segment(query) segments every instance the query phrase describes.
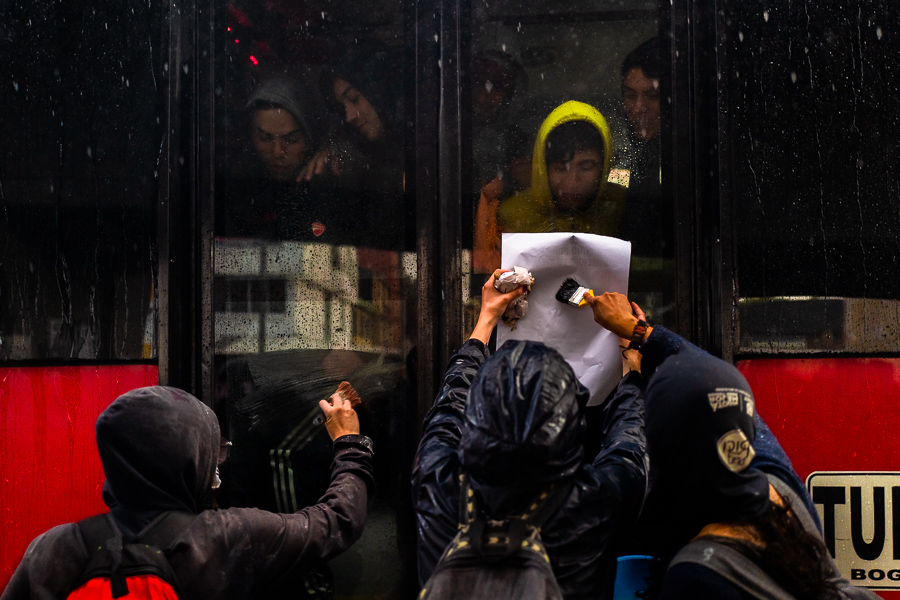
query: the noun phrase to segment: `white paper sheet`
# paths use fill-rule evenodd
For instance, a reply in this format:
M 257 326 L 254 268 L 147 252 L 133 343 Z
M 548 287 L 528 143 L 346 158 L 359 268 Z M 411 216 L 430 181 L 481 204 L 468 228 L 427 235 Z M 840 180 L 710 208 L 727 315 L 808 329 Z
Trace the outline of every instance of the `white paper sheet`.
M 562 282 L 569 276 L 598 295 L 607 291 L 627 294 L 631 244 L 615 238 L 577 233 L 503 233 L 502 238 L 502 268 L 524 267 L 533 273 L 536 282 L 528 296 L 528 314 L 520 320 L 514 331 L 502 323 L 498 324 L 498 347 L 510 339 L 535 340 L 557 349 L 573 368 L 577 377 L 591 392 L 590 406 L 601 403 L 616 386 L 621 377 L 622 367 L 618 338 L 594 322 L 590 307 L 575 307 L 560 303 L 555 296 Z

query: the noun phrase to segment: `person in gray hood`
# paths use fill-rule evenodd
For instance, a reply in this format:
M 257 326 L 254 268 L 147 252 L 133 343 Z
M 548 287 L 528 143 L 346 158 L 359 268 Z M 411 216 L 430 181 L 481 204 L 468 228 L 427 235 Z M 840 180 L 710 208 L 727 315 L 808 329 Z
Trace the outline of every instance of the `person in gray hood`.
M 486 346 L 494 327 L 510 301 L 522 293 L 522 288 L 504 295 L 493 288 L 493 275 L 483 287 L 481 314 L 471 338 L 452 356 L 436 399 L 427 417 L 414 465 L 413 490 L 416 513 L 420 586 L 427 581 L 446 546 L 458 531 L 459 475 L 466 474 L 488 518 L 499 520 L 518 513 L 552 484 L 570 487 L 567 496 L 542 527 L 540 533 L 556 579 L 566 599 L 612 598 L 617 550 L 639 515 L 648 479 L 643 423 L 642 378 L 630 362 L 614 396 L 605 403 L 597 430 L 589 430 L 584 416 L 589 393 L 578 381 L 570 365 L 556 351 L 538 342 L 508 341 L 491 357 Z M 600 452 L 589 456 L 585 449 L 590 436 L 602 440 Z
M 217 418 L 211 410 L 189 393 L 170 387 L 146 387 L 124 393 L 101 414 L 96 423 L 97 442 L 106 479 L 102 497 L 126 540 L 167 510 L 196 515 L 174 542 L 166 555 L 185 597 L 193 599 L 239 599 L 269 596 L 272 590 L 292 585 L 302 590 L 304 573 L 311 567 L 340 554 L 360 537 L 374 489 L 371 440 L 360 434 L 355 410 L 337 394 L 319 403 L 327 418 L 325 425 L 334 442 L 335 455 L 331 485 L 316 505 L 292 514 L 277 514 L 255 509 L 208 510 L 217 478 L 221 438 Z M 30 545 L 3 594 L 2 600 L 67 598 L 82 573 L 89 558 L 75 523 L 57 526 L 37 537 Z

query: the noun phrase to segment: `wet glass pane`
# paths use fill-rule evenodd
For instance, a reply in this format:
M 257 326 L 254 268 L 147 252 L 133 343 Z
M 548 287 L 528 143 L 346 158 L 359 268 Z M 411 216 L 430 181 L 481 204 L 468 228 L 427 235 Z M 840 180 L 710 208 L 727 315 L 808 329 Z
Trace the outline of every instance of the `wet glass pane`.
M 900 346 L 900 285 L 900 162 L 900 77 L 897 63 L 900 50 L 897 6 L 887 2 L 775 4 L 728 2 L 720 41 L 722 105 L 730 156 L 724 178 L 732 197 L 737 248 L 738 350 L 749 352 L 895 352 Z
M 485 275 L 497 267 L 512 268 L 499 256 L 503 232 L 578 232 L 617 237 L 633 243 L 628 294 L 642 306 L 652 321 L 674 324 L 674 230 L 671 194 L 662 187 L 660 163 L 660 99 L 669 93 L 659 88 L 661 70 L 656 1 L 575 2 L 562 4 L 547 1 L 473 2 L 473 43 L 469 77 L 471 86 L 472 206 L 471 304 L 476 303 Z
M 349 381 L 360 394 L 362 432 L 375 440 L 377 498 L 363 537 L 350 550 L 307 576 L 307 590 L 291 590 L 293 596 L 324 598 L 401 598 L 415 594 L 415 553 L 409 508 L 410 445 L 416 436 L 414 386 L 409 380 L 414 362 L 416 259 L 411 240 L 414 220 L 406 187 L 405 144 L 411 125 L 405 102 L 411 83 L 400 2 L 294 2 L 283 0 L 235 0 L 221 4 L 216 63 L 216 143 L 214 278 L 216 409 L 235 448 L 223 474 L 223 504 L 287 512 L 314 504 L 328 487 L 333 453 L 317 401 L 330 395 L 341 381 Z
M 0 84 L 0 318 L 0 360 L 108 360 L 155 358 L 154 333 L 155 234 L 159 152 L 163 136 L 163 69 L 160 46 L 163 12 L 160 4 L 126 0 L 101 6 L 83 1 L 52 3 L 15 0 L 0 7 L 0 54 L 5 58 Z

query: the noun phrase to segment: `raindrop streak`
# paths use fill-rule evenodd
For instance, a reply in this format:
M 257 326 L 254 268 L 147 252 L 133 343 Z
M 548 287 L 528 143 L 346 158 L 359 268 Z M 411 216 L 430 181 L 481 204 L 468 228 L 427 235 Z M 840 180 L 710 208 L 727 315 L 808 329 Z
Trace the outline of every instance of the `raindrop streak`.
M 791 72 L 791 75 L 790 75 L 792 83 L 796 83 L 797 79 L 797 76 L 796 72 Z
M 882 30 L 880 26 L 876 28 L 876 33 L 877 39 L 881 40 L 882 38 Z
M 743 42 L 744 38 L 744 36 L 742 32 L 739 32 L 738 37 L 740 42 Z
M 763 17 L 766 23 L 769 19 L 769 15 L 768 11 L 764 11 L 763 13 Z

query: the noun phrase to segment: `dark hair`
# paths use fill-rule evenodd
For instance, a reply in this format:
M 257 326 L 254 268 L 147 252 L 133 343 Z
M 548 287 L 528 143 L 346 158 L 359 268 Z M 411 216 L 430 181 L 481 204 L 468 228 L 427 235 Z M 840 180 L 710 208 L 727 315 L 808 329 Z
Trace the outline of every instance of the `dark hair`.
M 571 160 L 577 151 L 596 149 L 603 155 L 604 149 L 604 140 L 602 134 L 592 123 L 582 120 L 567 122 L 553 129 L 546 138 L 545 149 L 545 159 L 548 164 L 556 162 L 565 162 Z
M 822 540 L 807 531 L 792 512 L 787 499 L 783 506 L 770 501 L 767 511 L 761 517 L 731 522 L 735 526 L 757 534 L 763 543 L 762 548 L 738 541 L 739 545 L 757 555 L 765 571 L 794 597 L 798 599 L 821 600 L 838 599 L 842 597 L 834 582 L 829 553 Z
M 640 45 L 628 54 L 622 63 L 621 74 L 622 81 L 628 72 L 635 67 L 641 68 L 645 76 L 651 79 L 659 80 L 661 71 L 660 48 L 658 38 L 651 38 Z
M 387 132 L 400 124 L 403 114 L 403 86 L 396 81 L 397 73 L 403 73 L 403 49 L 388 46 L 375 40 L 360 39 L 345 49 L 344 53 L 336 57 L 323 66 L 319 81 L 321 94 L 329 110 L 336 115 L 342 115 L 343 107 L 334 97 L 333 84 L 335 79 L 343 79 L 356 89 L 373 107 Z

